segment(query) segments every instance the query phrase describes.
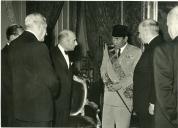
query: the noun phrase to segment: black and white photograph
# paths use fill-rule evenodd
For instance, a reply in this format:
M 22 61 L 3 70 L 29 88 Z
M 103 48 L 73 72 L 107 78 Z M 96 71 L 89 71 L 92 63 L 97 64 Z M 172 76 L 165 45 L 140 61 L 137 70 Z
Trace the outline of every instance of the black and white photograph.
M 178 128 L 178 23 L 178 1 L 112 1 L 108 0 L 104 1 L 63 0 L 0 0 L 1 10 L 1 100 L 1 116 L 0 127 L 47 127 L 70 128 Z

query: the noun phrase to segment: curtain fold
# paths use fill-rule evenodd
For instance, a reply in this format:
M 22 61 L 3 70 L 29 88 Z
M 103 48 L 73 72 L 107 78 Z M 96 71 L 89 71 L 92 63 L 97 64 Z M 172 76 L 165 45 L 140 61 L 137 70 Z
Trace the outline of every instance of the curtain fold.
M 12 1 L 2 1 L 1 4 L 1 12 L 2 10 L 1 17 L 1 50 L 6 46 L 7 42 L 6 34 L 6 30 L 8 26 L 15 23 L 17 24 L 17 21 L 15 16 L 14 11 L 12 4 Z
M 74 60 L 81 60 L 82 57 L 86 57 L 87 55 L 88 49 L 89 51 L 88 45 L 86 31 L 85 14 L 85 3 L 87 2 L 71 2 L 70 5 L 70 29 L 76 33 L 77 41 L 79 45 L 76 48 L 74 52 L 72 52 L 72 55 L 76 57 L 74 58 L 72 59 Z
M 46 43 L 48 47 L 50 47 L 54 45 L 55 41 L 53 30 L 57 21 L 59 16 L 60 16 L 61 11 L 64 4 L 64 1 L 27 1 L 26 4 L 26 13 L 27 15 L 31 13 L 36 12 L 40 13 L 46 17 L 48 26 L 47 31 L 48 34 L 45 39 L 45 43 Z
M 86 15 L 86 27 L 87 35 L 89 50 L 89 55 L 94 64 L 94 81 L 98 81 L 100 78 L 100 71 L 99 71 L 102 59 L 103 53 L 103 49 L 104 43 L 111 43 L 111 38 L 112 26 L 116 24 L 120 24 L 121 18 L 120 10 L 121 10 L 120 2 L 105 2 L 101 1 L 99 2 L 86 2 Z
M 16 16 L 15 18 L 14 10 L 12 5 L 12 1 L 2 1 L 2 4 L 4 4 L 7 12 L 7 16 L 11 24 L 13 24 L 17 23 Z
M 78 2 L 77 5 L 78 9 L 77 7 L 77 18 L 76 33 L 78 41 L 79 45 L 80 43 L 81 49 L 82 56 L 86 57 L 87 55 L 88 49 L 89 51 L 88 45 L 86 29 L 86 25 L 85 12 L 85 3 L 87 2 Z

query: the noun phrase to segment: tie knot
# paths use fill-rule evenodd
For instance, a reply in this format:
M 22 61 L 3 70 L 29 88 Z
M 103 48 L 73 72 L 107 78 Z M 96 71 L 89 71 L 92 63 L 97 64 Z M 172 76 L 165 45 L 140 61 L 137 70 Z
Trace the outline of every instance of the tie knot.
M 119 48 L 118 51 L 119 52 L 122 50 Z
M 70 53 L 67 51 L 65 51 L 65 54 L 68 55 Z
M 118 52 L 118 57 L 119 57 L 121 53 L 121 49 L 119 47 Z

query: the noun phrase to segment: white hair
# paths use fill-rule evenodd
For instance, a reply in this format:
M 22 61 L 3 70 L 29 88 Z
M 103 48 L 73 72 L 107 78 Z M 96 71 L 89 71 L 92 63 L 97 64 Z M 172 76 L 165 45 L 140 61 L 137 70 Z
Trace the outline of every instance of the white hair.
M 154 21 L 156 20 L 151 19 L 147 19 L 143 21 L 140 23 L 140 26 L 143 28 L 149 29 L 152 33 L 153 32 L 157 34 L 159 33 L 159 26 L 158 22 Z
M 178 22 L 178 6 L 176 6 L 171 10 L 170 11 L 168 14 L 168 16 L 176 17 L 174 18 L 177 19 Z
M 168 12 L 167 21 L 168 31 L 171 38 L 174 39 L 177 35 L 178 37 L 178 6 L 176 6 L 172 9 L 171 9 L 169 13 Z
M 25 19 L 25 24 L 26 28 L 30 28 L 34 26 L 34 25 L 38 25 L 41 24 L 46 25 L 46 18 L 42 15 L 39 13 L 34 13 L 27 15 Z
M 73 31 L 69 30 L 63 30 L 59 33 L 58 38 L 58 42 L 60 43 L 64 41 L 65 40 L 66 40 L 72 36 L 75 36 L 75 33 Z

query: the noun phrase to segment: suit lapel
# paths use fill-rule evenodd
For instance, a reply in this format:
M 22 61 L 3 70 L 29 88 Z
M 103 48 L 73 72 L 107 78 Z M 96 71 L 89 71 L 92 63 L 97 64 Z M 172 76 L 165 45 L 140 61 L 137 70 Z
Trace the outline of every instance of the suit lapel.
M 60 59 L 62 59 L 60 61 L 62 62 L 62 66 L 63 64 L 65 68 L 68 69 L 69 69 L 66 61 L 62 53 L 58 47 L 55 48 L 56 52 L 56 53 L 59 58 Z
M 122 60 L 126 58 L 124 57 L 129 54 L 128 51 L 129 53 L 128 48 L 129 50 L 129 44 L 127 44 L 127 45 L 121 54 L 118 60 L 120 64 L 124 61 Z
M 127 53 L 128 49 L 129 45 L 128 47 L 129 44 L 127 44 L 125 48 L 121 54 L 120 57 L 121 59 L 124 55 L 125 57 L 125 54 L 129 54 Z

